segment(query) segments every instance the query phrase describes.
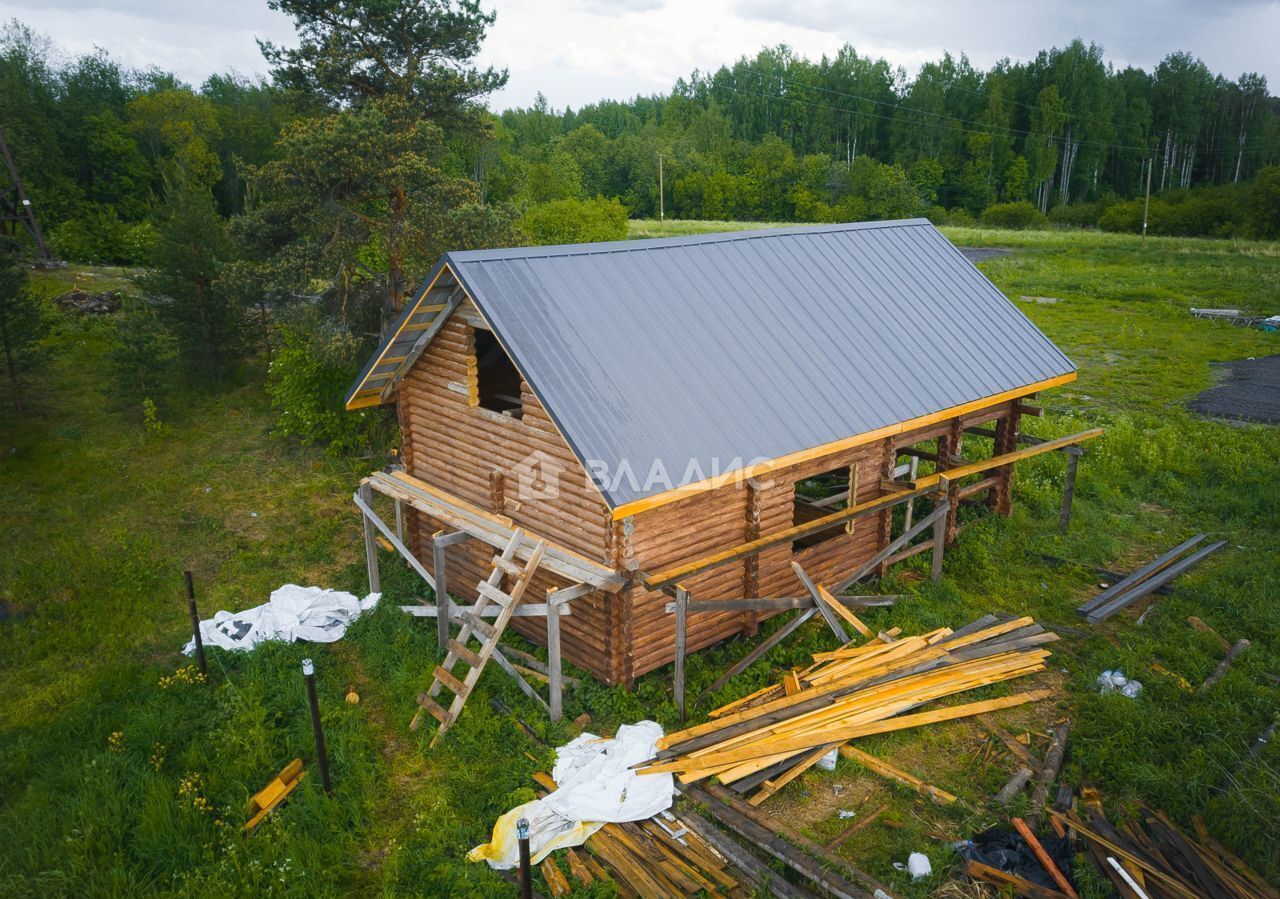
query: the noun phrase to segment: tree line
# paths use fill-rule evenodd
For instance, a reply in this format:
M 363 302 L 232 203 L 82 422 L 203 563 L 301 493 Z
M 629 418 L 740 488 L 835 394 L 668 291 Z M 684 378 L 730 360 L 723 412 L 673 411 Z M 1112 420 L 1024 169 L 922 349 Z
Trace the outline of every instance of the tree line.
M 343 413 L 338 402 L 345 386 L 419 281 L 447 249 L 625 238 L 628 215 L 814 222 L 928 215 L 939 223 L 975 220 L 1022 227 L 1045 219 L 1130 230 L 1138 226 L 1136 203 L 1150 177 L 1156 231 L 1280 237 L 1280 116 L 1261 76 L 1226 79 L 1187 54 L 1173 53 L 1151 72 L 1109 66 L 1098 47 L 1078 42 L 983 71 L 947 54 L 914 77 L 847 48 L 813 63 L 780 46 L 677 82 L 670 93 L 556 111 L 541 96 L 532 107 L 491 113 L 484 101 L 506 82 L 507 72 L 475 62 L 493 17 L 474 0 L 363 2 L 355 0 L 268 0 L 296 23 L 297 46 L 261 45 L 269 78 L 215 75 L 194 87 L 161 70 L 127 70 L 102 50 L 67 59 L 47 40 L 14 20 L 0 32 L 0 123 L 53 249 L 63 260 L 143 266 L 138 288 L 113 323 L 109 357 L 122 403 L 153 415 L 175 391 L 237 384 L 247 358 L 269 359 L 267 382 L 283 433 L 345 449 L 362 448 L 390 430 L 380 412 Z M 8 253 L 0 279 L 0 336 L 11 384 L 44 354 L 30 351 L 48 329 Z

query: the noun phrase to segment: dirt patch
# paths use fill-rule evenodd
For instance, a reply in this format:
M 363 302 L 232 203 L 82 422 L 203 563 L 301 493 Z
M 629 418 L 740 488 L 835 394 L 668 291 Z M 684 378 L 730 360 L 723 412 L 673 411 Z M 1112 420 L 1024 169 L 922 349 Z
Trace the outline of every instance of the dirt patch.
M 1005 256 L 1015 252 L 1010 248 L 988 247 L 971 247 L 967 248 L 960 248 L 961 253 L 972 263 L 976 264 L 990 259 Z
M 1223 363 L 1220 367 L 1224 376 L 1220 384 L 1204 391 L 1189 403 L 1192 410 L 1208 416 L 1245 421 L 1269 423 L 1280 423 L 1280 354 Z

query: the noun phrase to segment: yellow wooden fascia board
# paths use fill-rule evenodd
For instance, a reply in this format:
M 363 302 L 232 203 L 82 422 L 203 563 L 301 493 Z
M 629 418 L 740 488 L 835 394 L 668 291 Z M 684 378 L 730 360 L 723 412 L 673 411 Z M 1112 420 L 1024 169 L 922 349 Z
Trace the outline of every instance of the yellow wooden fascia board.
M 1064 374 L 895 424 L 727 472 L 693 483 L 615 507 L 612 513 L 614 520 L 622 519 L 737 482 L 765 475 L 771 472 L 868 444 L 877 440 L 907 432 L 984 408 L 1068 383 L 1076 379 L 1076 371 Z
M 415 326 L 410 324 L 413 317 L 420 312 L 427 311 L 421 305 L 443 274 L 448 271 L 461 288 L 461 281 L 446 262 L 428 284 L 414 303 L 414 311 L 404 317 L 402 323 L 380 352 L 377 361 L 369 368 L 352 397 L 344 406 L 345 410 L 351 411 L 372 406 L 382 405 L 380 391 L 368 398 L 358 396 L 367 386 L 370 379 L 378 373 L 376 369 L 390 361 L 387 355 L 401 334 L 407 330 L 421 330 L 427 326 Z M 438 311 L 444 306 L 436 307 L 426 307 Z M 404 357 L 398 357 L 401 362 Z

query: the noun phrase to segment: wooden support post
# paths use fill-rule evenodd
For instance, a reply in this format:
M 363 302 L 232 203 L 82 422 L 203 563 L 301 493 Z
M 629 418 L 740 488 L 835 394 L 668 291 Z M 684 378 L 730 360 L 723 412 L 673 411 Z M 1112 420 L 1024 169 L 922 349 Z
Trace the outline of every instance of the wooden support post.
M 1080 457 L 1083 453 L 1083 449 L 1074 446 L 1065 448 L 1068 457 L 1065 480 L 1063 497 L 1059 523 L 1059 531 L 1064 534 L 1068 531 L 1070 520 L 1078 466 Z
M 914 512 L 914 498 L 907 500 L 904 515 L 904 531 L 910 530 L 912 524 Z M 919 460 L 915 457 L 911 457 L 909 462 L 907 475 L 909 480 L 913 481 L 917 478 Z
M 403 543 L 404 541 L 404 512 L 402 502 L 397 497 L 394 501 L 394 507 L 395 513 L 397 538 Z
M 687 641 L 687 614 L 689 595 L 685 589 L 677 587 L 676 592 L 675 629 L 674 694 L 682 722 L 686 714 L 685 691 L 685 660 Z
M 446 552 L 447 546 L 442 540 L 444 532 L 437 532 L 432 539 L 433 571 L 435 578 L 436 610 L 438 647 L 441 652 L 447 652 L 447 645 L 450 639 L 450 615 L 451 601 L 449 597 L 447 583 L 447 567 Z
M 362 517 L 369 589 L 370 593 L 381 593 L 379 564 L 375 539 L 375 527 L 368 514 L 362 510 Z M 361 484 L 358 491 L 359 496 L 365 505 L 371 507 L 372 503 L 372 489 L 366 484 Z
M 933 544 L 931 564 L 931 581 L 935 584 L 940 583 L 942 576 L 943 560 L 946 543 L 947 531 L 947 526 L 952 514 L 953 507 L 948 509 L 947 515 L 938 517 L 933 526 Z M 949 485 L 944 479 L 940 484 L 941 489 L 949 494 Z
M 746 486 L 746 521 L 744 531 L 744 542 L 750 542 L 759 538 L 760 534 L 761 510 L 760 488 L 750 479 Z M 759 554 L 746 557 L 743 561 L 743 597 L 750 598 L 758 597 L 759 581 Z M 757 611 L 743 611 L 743 635 L 752 638 L 757 633 L 760 616 Z
M 997 422 L 993 442 L 993 456 L 1003 455 L 1015 451 L 1018 447 L 1019 440 L 1020 414 L 1015 405 L 1008 415 Z M 997 470 L 998 482 L 988 495 L 988 504 L 996 513 L 1008 517 L 1012 511 L 1012 489 L 1015 467 L 1012 463 Z
M 548 590 L 547 595 L 547 614 L 546 619 L 547 633 L 549 713 L 551 721 L 558 721 L 562 716 L 562 699 L 563 681 L 560 638 L 560 609 L 558 603 L 554 602 L 554 590 Z

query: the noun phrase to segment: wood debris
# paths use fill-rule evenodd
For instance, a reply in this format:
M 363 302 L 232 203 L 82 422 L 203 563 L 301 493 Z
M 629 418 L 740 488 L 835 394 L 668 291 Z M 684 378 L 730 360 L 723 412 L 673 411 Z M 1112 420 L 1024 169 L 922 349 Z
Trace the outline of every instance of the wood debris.
M 1078 607 L 1078 611 L 1085 616 L 1090 623 L 1098 623 L 1152 593 L 1209 556 L 1225 547 L 1227 541 L 1218 541 L 1202 548 L 1195 549 L 1205 538 L 1206 534 L 1198 534 L 1125 577 Z
M 640 772 L 674 772 L 685 785 L 714 776 L 740 793 L 759 788 L 772 792 L 830 750 L 858 737 L 972 716 L 1048 697 L 1051 691 L 1035 690 L 989 700 L 918 710 L 925 704 L 983 686 L 1039 672 L 1050 653 L 1041 646 L 1058 638 L 1028 617 L 999 620 L 990 614 L 957 631 L 944 628 L 921 635 L 895 638 L 887 631 L 860 645 L 850 643 L 835 651 L 815 654 L 813 665 L 796 672 L 800 690 L 788 674 L 783 681 L 709 713 L 711 721 L 663 737 L 657 759 L 641 767 Z M 950 795 L 923 784 L 923 792 L 945 802 Z
M 1105 818 L 1096 802 L 1082 803 L 1087 819 L 1074 812 L 1049 812 L 1083 840 L 1094 863 L 1124 897 L 1147 896 L 1153 899 L 1197 899 L 1202 896 L 1229 899 L 1280 899 L 1280 894 L 1240 860 L 1212 840 L 1201 822 L 1197 821 L 1197 839 L 1193 840 L 1178 830 L 1163 813 L 1141 806 L 1135 816 L 1122 826 L 1114 826 Z

